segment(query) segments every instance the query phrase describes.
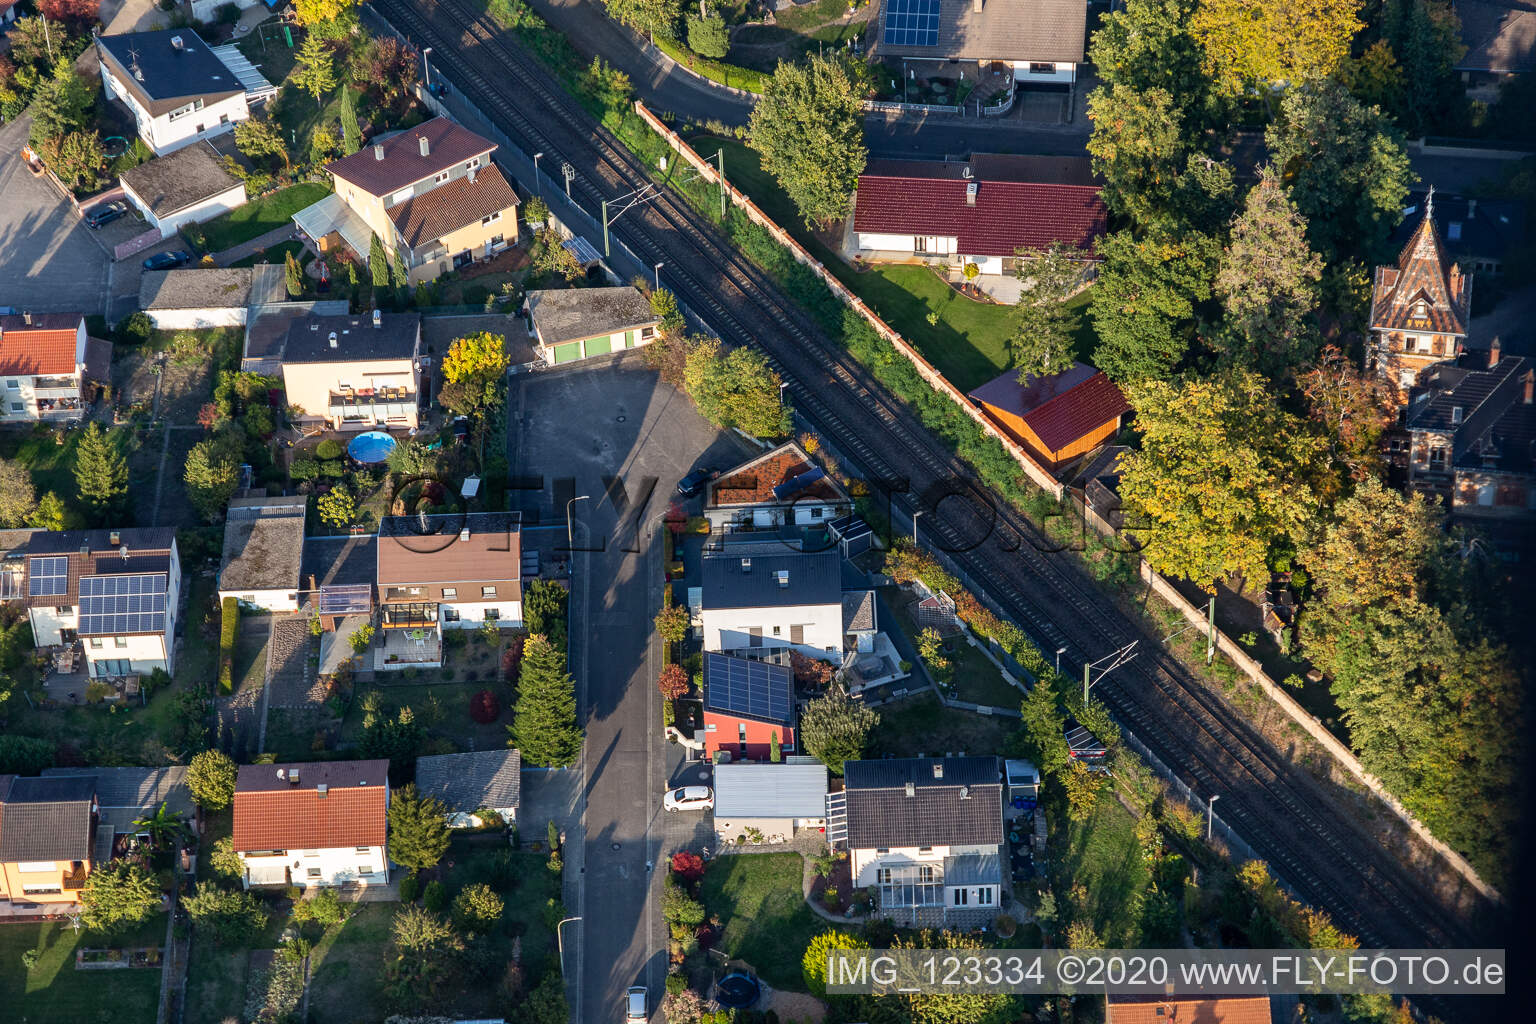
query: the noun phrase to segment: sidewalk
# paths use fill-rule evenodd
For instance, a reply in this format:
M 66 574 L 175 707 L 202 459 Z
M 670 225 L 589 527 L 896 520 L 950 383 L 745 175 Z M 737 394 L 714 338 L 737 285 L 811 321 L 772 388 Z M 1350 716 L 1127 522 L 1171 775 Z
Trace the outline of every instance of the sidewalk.
M 290 223 L 248 241 L 212 255 L 216 266 L 226 267 L 235 262 L 284 242 L 295 238 L 298 229 Z

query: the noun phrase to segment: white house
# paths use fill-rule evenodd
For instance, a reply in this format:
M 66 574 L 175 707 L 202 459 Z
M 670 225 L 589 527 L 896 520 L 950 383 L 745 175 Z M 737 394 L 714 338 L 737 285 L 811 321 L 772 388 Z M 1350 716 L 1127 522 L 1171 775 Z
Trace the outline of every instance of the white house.
M 97 51 L 103 89 L 107 98 L 119 100 L 132 112 L 141 138 L 156 155 L 164 155 L 198 140 L 232 130 L 234 123 L 250 118 L 246 85 L 192 29 L 188 28 L 97 36 Z
M 812 526 L 827 524 L 852 509 L 851 499 L 838 483 L 810 458 L 798 444 L 789 442 L 728 470 L 706 486 L 704 513 L 713 533 L 749 529 L 776 529 L 785 525 Z
M 747 837 L 749 842 L 758 832 L 765 839 L 781 836 L 788 840 L 802 830 L 824 828 L 826 821 L 826 800 L 828 789 L 828 773 L 825 766 L 813 758 L 790 756 L 781 764 L 719 764 L 713 768 L 715 793 L 714 824 L 719 843 L 726 844 Z
M 785 653 L 790 649 L 841 665 L 844 649 L 840 556 L 836 547 L 805 552 L 796 541 L 755 539 L 751 534 L 726 534 L 720 547 L 704 552 L 700 593 L 704 649 L 752 658 Z
M 999 64 L 1011 69 L 1014 82 L 1063 86 L 1072 84 L 1085 55 L 1087 5 L 1077 0 L 928 0 L 881 0 L 878 16 L 879 31 L 870 50 L 872 58 L 904 58 L 904 63 L 933 64 L 973 63 L 978 73 Z
M 245 868 L 242 880 L 244 886 L 298 886 L 381 885 L 389 883 L 389 865 L 385 850 L 389 798 L 388 760 L 380 760 L 251 765 L 240 766 L 233 805 L 233 845 Z
M 990 921 L 1003 901 L 1003 818 L 1001 773 L 995 757 L 948 757 L 845 762 L 845 791 L 829 800 L 829 841 L 848 850 L 854 886 L 877 888 L 880 913 L 912 926 L 959 924 L 970 927 Z
M 197 142 L 123 172 L 119 180 L 126 197 L 161 234 L 162 238 L 169 238 L 187 224 L 204 222 L 243 205 L 246 201 L 245 183 L 231 173 L 211 145 L 205 142 Z
M 516 748 L 420 757 L 417 761 L 416 784 L 421 795 L 439 798 L 449 810 L 449 827 L 458 828 L 478 827 L 485 824 L 480 812 L 493 811 L 508 824 L 515 822 L 520 801 L 520 753 Z
M 231 501 L 226 518 L 222 563 L 218 578 L 219 601 L 232 597 L 248 609 L 260 609 L 272 612 L 295 612 L 300 606 L 300 575 L 303 552 L 307 499 L 304 495 L 239 498 Z
M 87 361 L 87 331 L 83 315 L 78 313 L 0 314 L 0 421 L 58 420 L 80 418 L 82 407 L 81 388 Z
M 37 648 L 79 645 L 89 676 L 101 678 L 150 673 L 157 669 L 174 672 L 175 636 L 181 572 L 174 528 L 138 528 L 117 530 L 32 531 L 21 545 L 13 546 L 0 565 L 0 598 L 25 602 Z
M 149 317 L 154 328 L 164 330 L 196 330 L 209 328 L 246 325 L 256 269 L 248 268 L 184 268 L 162 271 L 144 271 L 140 279 L 139 306 Z

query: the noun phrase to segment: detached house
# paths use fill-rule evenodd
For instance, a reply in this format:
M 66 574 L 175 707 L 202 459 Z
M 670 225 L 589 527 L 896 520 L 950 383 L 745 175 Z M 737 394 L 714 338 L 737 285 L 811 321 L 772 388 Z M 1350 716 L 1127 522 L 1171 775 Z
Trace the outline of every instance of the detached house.
M 105 842 L 98 842 L 98 808 L 93 777 L 19 777 L 0 774 L 0 904 L 5 910 L 43 904 L 56 913 L 77 902 L 90 872 L 111 858 L 112 834 L 109 828 L 100 833 Z
M 96 37 L 96 45 L 103 89 L 108 100 L 119 100 L 133 113 L 140 137 L 155 154 L 162 155 L 202 139 L 230 131 L 235 123 L 250 118 L 250 104 L 275 95 L 275 89 L 231 46 L 212 49 L 190 27 Z
M 794 700 L 794 683 L 792 671 L 788 666 L 706 651 L 703 655 L 703 735 L 705 755 L 713 759 L 716 752 L 723 752 L 731 759 L 769 760 L 775 739 L 782 753 L 795 751 L 797 718 Z
M 240 766 L 233 802 L 233 845 L 245 868 L 242 881 L 245 886 L 295 886 L 384 885 L 390 879 L 385 847 L 390 790 L 387 778 L 388 760 L 377 760 Z
M 37 648 L 79 645 L 89 676 L 101 678 L 173 670 L 181 572 L 174 528 L 141 528 L 120 530 L 32 531 L 23 544 L 11 550 L 0 565 L 0 598 L 25 602 Z
M 829 841 L 848 850 L 855 887 L 877 887 L 880 913 L 911 926 L 946 925 L 976 926 L 992 919 L 1003 900 L 1003 826 L 1002 783 L 997 759 L 992 757 L 947 757 L 845 762 L 845 793 L 829 796 Z
M 786 525 L 805 526 L 825 525 L 852 511 L 852 501 L 841 486 L 810 458 L 798 444 L 790 441 L 731 469 L 706 485 L 704 512 L 713 532 L 753 529 L 774 530 Z
M 186 225 L 208 221 L 246 203 L 245 183 L 228 169 L 210 142 L 196 140 L 172 153 L 148 161 L 121 174 L 120 180 L 125 196 L 140 212 L 148 223 L 159 230 L 162 238 L 170 238 Z
M 844 645 L 840 555 L 835 547 L 817 551 L 802 551 L 796 541 L 757 540 L 747 534 L 727 535 L 720 547 L 704 552 L 700 593 L 704 649 L 749 658 L 787 659 L 791 648 L 812 657 L 842 664 Z
M 0 378 L 4 391 L 0 407 L 0 422 L 28 420 L 54 421 L 81 417 L 82 383 L 86 371 L 87 349 L 87 332 L 83 314 L 74 313 L 22 314 L 0 315 Z
M 524 308 L 539 356 L 552 366 L 648 345 L 657 337 L 660 321 L 646 296 L 635 288 L 627 286 L 529 291 Z
M 448 809 L 450 828 L 478 828 L 486 823 L 482 812 L 492 811 L 508 824 L 515 822 L 520 799 L 521 754 L 516 748 L 420 757 L 417 761 L 416 784 L 421 796 L 439 798 Z
M 417 428 L 421 377 L 421 315 L 416 313 L 385 314 L 375 309 L 371 316 L 305 316 L 290 320 L 280 354 L 282 374 L 288 402 L 301 410 L 300 424 L 323 425 L 333 430 L 410 429 Z
M 225 525 L 222 563 L 218 578 L 219 601 L 232 597 L 248 608 L 277 612 L 296 612 L 300 605 L 300 575 L 304 546 L 304 529 L 308 498 L 302 495 L 235 499 L 230 502 Z
M 1448 256 L 1435 222 L 1433 190 L 1427 195 L 1425 215 L 1403 249 L 1395 266 L 1377 267 L 1374 278 L 1368 350 L 1377 372 L 1396 388 L 1400 402 L 1406 400 L 1426 369 L 1438 363 L 1456 360 L 1468 331 L 1472 280 Z
M 295 224 L 325 252 L 343 242 L 365 265 L 370 257 L 372 236 L 377 236 L 387 251 L 402 258 L 412 285 L 497 254 L 517 240 L 516 194 L 490 158 L 496 144 L 440 116 L 326 165 L 336 189 L 332 195 L 294 215 Z
M 521 626 L 521 519 L 516 511 L 455 515 L 385 517 L 379 524 L 376 577 L 383 642 L 375 649 L 377 670 L 440 665 L 443 629 L 478 628 L 489 622 L 505 627 Z
M 878 32 L 870 56 L 916 62 L 949 63 L 960 61 L 978 64 L 978 71 L 999 65 L 1018 83 L 1068 84 L 1075 81 L 1077 68 L 1085 56 L 1087 6 L 1077 0 L 924 0 L 881 0 L 878 13 Z
M 1117 385 L 1101 372 L 1082 363 L 1073 363 L 1068 369 L 1054 375 L 1031 377 L 1022 385 L 1013 369 L 970 392 L 969 396 L 999 428 L 1048 467 L 1057 470 L 1115 437 L 1130 406 Z

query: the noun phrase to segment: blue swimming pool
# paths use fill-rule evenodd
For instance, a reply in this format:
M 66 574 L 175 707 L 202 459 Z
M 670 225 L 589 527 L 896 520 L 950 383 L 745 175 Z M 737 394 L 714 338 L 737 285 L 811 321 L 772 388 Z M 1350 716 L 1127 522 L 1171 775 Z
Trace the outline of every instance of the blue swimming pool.
M 358 435 L 350 441 L 347 447 L 348 454 L 358 462 L 366 464 L 375 464 L 384 462 L 397 443 L 389 434 L 381 431 L 370 431 Z
M 751 1007 L 758 999 L 761 992 L 760 985 L 756 978 L 744 973 L 735 972 L 721 978 L 716 985 L 715 999 L 723 1007 L 734 1009 Z

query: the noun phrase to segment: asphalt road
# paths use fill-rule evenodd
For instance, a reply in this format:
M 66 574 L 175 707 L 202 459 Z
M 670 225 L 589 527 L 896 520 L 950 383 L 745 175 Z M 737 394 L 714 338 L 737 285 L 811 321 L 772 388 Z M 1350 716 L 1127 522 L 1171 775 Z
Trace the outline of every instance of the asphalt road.
M 678 479 L 699 463 L 726 465 L 739 450 L 694 411 L 689 402 L 631 356 L 622 366 L 595 364 L 516 377 L 512 382 L 513 424 L 511 446 L 514 471 L 524 485 L 542 484 L 523 504 L 546 522 L 563 523 L 567 501 L 572 501 L 578 581 L 573 585 L 571 666 L 585 727 L 580 814 L 584 846 L 577 898 L 569 913 L 581 917 L 578 958 L 570 954 L 571 926 L 567 926 L 567 975 L 578 972 L 572 1019 L 584 1021 L 616 1020 L 624 990 L 637 983 L 650 989 L 653 1012 L 660 998 L 665 972 L 664 936 L 654 908 L 661 874 L 653 870 L 664 838 L 660 803 L 669 751 L 660 730 L 660 698 L 655 687 L 661 654 L 652 637 L 652 617 L 661 604 L 661 545 L 654 543 L 656 519 L 666 510 Z

